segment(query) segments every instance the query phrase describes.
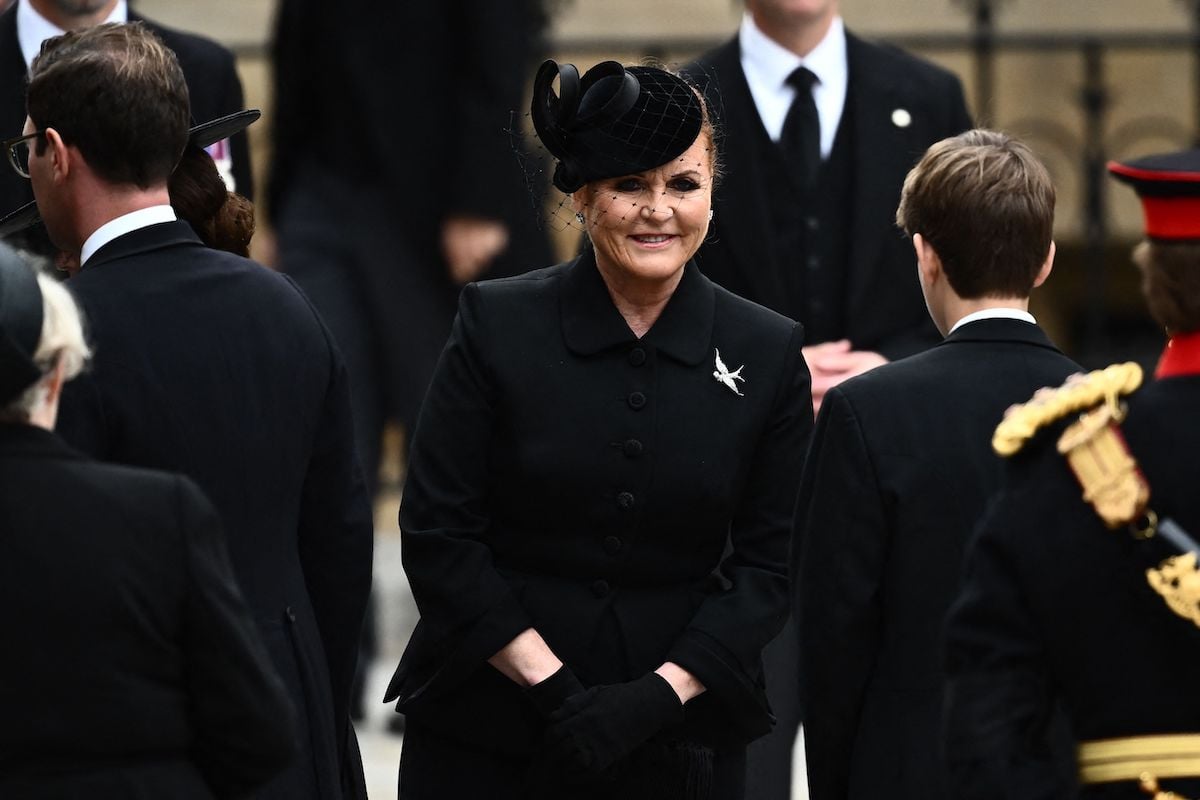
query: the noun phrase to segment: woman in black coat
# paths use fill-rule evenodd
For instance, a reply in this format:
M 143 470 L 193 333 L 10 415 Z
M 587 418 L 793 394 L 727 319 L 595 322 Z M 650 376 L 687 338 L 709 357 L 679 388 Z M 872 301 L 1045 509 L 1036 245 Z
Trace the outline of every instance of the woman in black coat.
M 535 83 L 533 118 L 542 142 L 558 160 L 554 183 L 567 194 L 593 246 L 576 260 L 514 278 L 468 285 L 415 432 L 401 514 L 405 565 L 422 617 L 387 693 L 409 717 L 399 788 L 403 800 L 439 797 L 742 797 L 745 744 L 771 728 L 758 658 L 786 619 L 788 535 L 801 462 L 812 423 L 808 373 L 801 355 L 800 325 L 716 287 L 690 261 L 707 232 L 716 164 L 712 129 L 699 96 L 683 80 L 660 69 L 603 63 L 580 78 L 574 66 L 545 63 Z
M 31 272 L 8 248 L 0 244 L 0 638 L 6 649 L 0 664 L 0 797 L 45 800 L 73 797 L 202 800 L 242 797 L 281 770 L 292 756 L 291 727 L 294 713 L 270 664 L 234 579 L 216 512 L 192 482 L 178 475 L 97 463 L 70 448 L 52 433 L 62 384 L 78 372 L 88 353 L 76 307 L 62 284 Z

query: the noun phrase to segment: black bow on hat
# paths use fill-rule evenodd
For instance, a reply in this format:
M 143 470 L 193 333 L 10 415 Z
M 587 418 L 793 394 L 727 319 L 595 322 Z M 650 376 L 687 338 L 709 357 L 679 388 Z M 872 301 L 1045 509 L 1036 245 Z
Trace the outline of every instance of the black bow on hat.
M 555 186 L 568 195 L 592 180 L 639 173 L 662 165 L 682 154 L 697 140 L 704 120 L 704 108 L 696 91 L 680 77 L 656 67 L 624 67 L 616 61 L 601 62 L 580 76 L 576 66 L 547 60 L 540 67 L 535 78 L 531 113 L 535 130 L 548 151 L 558 160 L 553 179 Z M 556 77 L 559 83 L 558 95 L 551 88 Z
M 35 273 L 11 248 L 0 244 L 0 406 L 6 405 L 39 379 L 43 372 L 32 359 L 41 339 L 43 320 L 43 300 Z

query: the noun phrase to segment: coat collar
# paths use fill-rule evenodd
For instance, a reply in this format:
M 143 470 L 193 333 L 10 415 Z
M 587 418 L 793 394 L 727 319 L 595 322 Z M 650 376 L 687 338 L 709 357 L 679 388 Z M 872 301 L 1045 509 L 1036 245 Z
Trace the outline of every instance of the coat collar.
M 964 324 L 943 340 L 938 346 L 943 346 L 969 342 L 1012 342 L 1033 345 L 1060 352 L 1058 347 L 1051 341 L 1040 326 L 1016 319 L 993 318 L 978 320 Z
M 42 457 L 76 459 L 83 459 L 82 455 L 71 448 L 56 435 L 40 427 L 30 424 L 0 422 L 0 457 Z
M 147 226 L 118 237 L 102 246 L 88 261 L 83 268 L 84 273 L 90 271 L 108 262 L 154 250 L 172 246 L 193 244 L 202 247 L 204 246 L 189 224 L 181 220 Z
M 580 355 L 591 355 L 613 347 L 639 342 L 615 306 L 589 249 L 568 266 L 561 292 L 561 317 L 564 339 L 569 349 Z M 659 318 L 641 340 L 673 358 L 687 364 L 699 364 L 709 352 L 715 313 L 715 291 L 712 283 L 700 273 L 694 262 L 689 261 L 678 285 Z

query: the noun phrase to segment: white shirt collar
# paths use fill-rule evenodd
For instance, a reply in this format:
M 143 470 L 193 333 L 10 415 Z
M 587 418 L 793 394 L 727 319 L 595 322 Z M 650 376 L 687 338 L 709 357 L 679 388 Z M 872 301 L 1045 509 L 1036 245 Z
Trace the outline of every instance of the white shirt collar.
M 154 205 L 125 214 L 107 222 L 94 231 L 83 244 L 80 254 L 80 265 L 84 265 L 100 248 L 119 237 L 131 232 L 151 225 L 175 221 L 177 217 L 171 205 Z
M 28 69 L 40 51 L 41 45 L 46 39 L 66 33 L 64 31 L 38 13 L 27 0 L 18 0 L 16 18 L 18 39 L 22 54 Z M 119 0 L 105 23 L 125 23 L 128 18 L 127 0 Z
M 1036 320 L 1028 311 L 1012 308 L 989 308 L 967 314 L 955 323 L 947 335 L 951 334 L 959 328 L 969 323 L 986 319 L 1010 319 L 1022 321 L 1032 324 L 1036 324 Z
M 796 91 L 787 83 L 788 76 L 802 64 L 816 75 L 818 82 L 812 89 L 821 125 L 821 151 L 824 158 L 831 152 L 844 107 L 848 82 L 847 49 L 844 22 L 836 16 L 825 36 L 806 57 L 801 58 L 770 38 L 754 23 L 752 15 L 746 12 L 739 30 L 739 44 L 741 64 L 754 101 L 767 132 L 774 141 L 778 139 Z

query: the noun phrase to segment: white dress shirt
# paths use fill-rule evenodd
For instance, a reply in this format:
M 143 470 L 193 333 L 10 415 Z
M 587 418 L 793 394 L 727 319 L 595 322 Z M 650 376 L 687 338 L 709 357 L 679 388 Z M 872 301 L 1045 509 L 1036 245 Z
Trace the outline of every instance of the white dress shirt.
M 970 313 L 958 320 L 949 331 L 948 335 L 964 325 L 975 321 L 987 319 L 1013 319 L 1037 325 L 1034 317 L 1026 311 L 1013 308 L 990 308 Z
M 177 218 L 173 208 L 169 205 L 155 205 L 131 212 L 113 219 L 96 229 L 83 244 L 80 254 L 80 265 L 84 265 L 104 245 L 123 235 L 151 225 L 175 221 Z
M 845 28 L 841 18 L 836 16 L 825 38 L 803 59 L 771 39 L 757 27 L 748 11 L 743 17 L 739 33 L 739 43 L 741 64 L 753 99 L 768 135 L 775 141 L 779 140 L 787 114 L 795 97 L 795 90 L 786 80 L 799 65 L 807 68 L 818 78 L 812 90 L 820 122 L 820 146 L 822 158 L 827 158 L 831 152 L 845 104 L 848 81 Z
M 49 38 L 62 35 L 64 31 L 38 13 L 27 0 L 18 0 L 16 24 L 19 44 L 28 70 L 40 50 L 42 42 Z M 104 23 L 125 23 L 128 18 L 127 0 L 119 0 L 112 12 Z

